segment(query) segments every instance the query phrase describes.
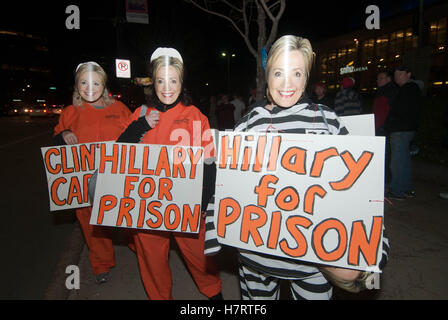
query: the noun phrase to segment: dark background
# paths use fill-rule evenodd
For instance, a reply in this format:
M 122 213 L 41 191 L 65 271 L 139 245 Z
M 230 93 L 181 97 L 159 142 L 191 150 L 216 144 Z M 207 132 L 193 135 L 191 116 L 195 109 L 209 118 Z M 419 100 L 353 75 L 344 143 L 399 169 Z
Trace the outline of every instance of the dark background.
M 50 66 L 49 85 L 57 86 L 56 99 L 59 103 L 70 104 L 74 70 L 79 63 L 92 60 L 102 64 L 109 76 L 109 84 L 114 94 L 121 94 L 127 99 L 142 100 L 142 89 L 124 80 L 115 78 L 115 58 L 131 59 L 132 77 L 146 75 L 146 65 L 151 54 L 158 46 L 174 47 L 182 53 L 186 67 L 186 87 L 197 97 L 220 93 L 228 91 L 227 77 L 230 70 L 231 90 L 238 91 L 245 97 L 255 85 L 256 60 L 250 54 L 242 38 L 226 20 L 207 14 L 182 0 L 148 1 L 149 13 L 149 24 L 125 23 L 125 0 L 64 1 L 14 1 L 2 2 L 1 17 L 0 21 L 2 29 L 16 30 L 44 35 L 47 40 L 48 52 L 45 63 Z M 279 28 L 277 38 L 285 34 L 294 34 L 309 38 L 312 44 L 351 30 L 362 28 L 368 15 L 364 11 L 369 4 L 379 5 L 382 20 L 408 10 L 418 10 L 419 0 L 338 2 L 334 1 L 306 1 L 288 0 Z M 65 26 L 65 21 L 69 15 L 65 13 L 66 7 L 73 4 L 80 8 L 80 30 L 68 30 Z M 237 54 L 228 61 L 220 55 L 224 51 Z M 28 56 L 25 51 L 22 60 L 33 60 L 33 56 Z M 438 0 L 426 0 L 424 4 L 430 4 Z

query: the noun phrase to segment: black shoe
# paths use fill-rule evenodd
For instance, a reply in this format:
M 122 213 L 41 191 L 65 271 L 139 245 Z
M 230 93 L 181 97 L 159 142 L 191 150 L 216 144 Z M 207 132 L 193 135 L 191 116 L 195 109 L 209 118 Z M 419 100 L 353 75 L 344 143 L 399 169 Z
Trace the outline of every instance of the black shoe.
M 406 198 L 415 198 L 416 196 L 416 194 L 414 190 L 410 190 L 412 191 L 405 192 L 404 195 Z
M 96 281 L 97 284 L 101 284 L 106 283 L 109 279 L 109 272 L 105 272 L 100 274 L 95 277 Z
M 401 200 L 406 200 L 407 198 L 407 197 L 399 195 L 389 192 L 390 193 L 387 193 L 386 197 L 389 199 L 403 201 Z
M 224 299 L 221 292 L 219 293 L 218 294 L 214 296 L 209 298 L 209 300 L 224 300 Z

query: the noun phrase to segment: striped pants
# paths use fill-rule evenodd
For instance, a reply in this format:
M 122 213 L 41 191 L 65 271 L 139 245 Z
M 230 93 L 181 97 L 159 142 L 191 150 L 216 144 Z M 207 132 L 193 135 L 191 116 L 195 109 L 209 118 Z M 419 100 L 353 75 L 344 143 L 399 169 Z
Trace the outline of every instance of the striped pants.
M 264 274 L 257 271 L 240 263 L 239 271 L 241 294 L 243 300 L 278 300 L 280 296 L 280 278 Z M 325 278 L 320 271 L 305 278 L 297 279 L 289 279 L 291 293 L 294 300 L 330 300 L 332 296 L 332 286 Z

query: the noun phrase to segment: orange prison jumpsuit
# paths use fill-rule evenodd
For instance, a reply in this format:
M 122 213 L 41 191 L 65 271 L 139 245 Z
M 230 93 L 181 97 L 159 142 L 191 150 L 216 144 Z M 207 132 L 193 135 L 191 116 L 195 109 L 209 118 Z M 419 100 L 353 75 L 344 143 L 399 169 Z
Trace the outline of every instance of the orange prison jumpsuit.
M 115 141 L 124 129 L 125 129 L 131 115 L 130 111 L 121 101 L 117 101 L 103 109 L 97 109 L 87 103 L 76 107 L 71 105 L 65 108 L 60 116 L 59 121 L 54 130 L 55 136 L 65 130 L 70 130 L 78 137 L 78 143 L 86 143 L 102 141 Z M 114 250 L 112 240 L 107 228 L 98 226 L 90 225 L 90 220 L 92 207 L 76 208 L 76 214 L 84 235 L 85 240 L 89 249 L 89 256 L 93 272 L 96 275 L 107 272 L 115 265 Z
M 205 222 L 202 218 L 198 234 L 189 234 L 176 232 L 143 230 L 136 231 L 134 238 L 141 276 L 148 298 L 154 300 L 171 300 L 172 277 L 168 258 L 170 247 L 170 236 L 174 237 L 181 251 L 187 265 L 200 292 L 208 297 L 212 297 L 221 292 L 221 282 L 218 269 L 212 258 L 204 256 Z M 208 119 L 194 106 L 185 106 L 180 103 L 174 107 L 160 114 L 160 119 L 155 128 L 149 130 L 143 137 L 141 143 L 150 144 L 204 146 L 204 159 L 215 155 L 211 137 L 203 137 L 203 132 L 209 129 Z M 189 134 L 189 139 L 176 138 L 173 142 L 170 137 L 174 129 L 185 129 Z M 140 114 L 140 107 L 133 113 L 133 120 L 137 120 Z M 147 113 L 148 114 L 155 108 L 148 108 Z M 184 130 L 174 131 L 174 135 L 183 131 Z

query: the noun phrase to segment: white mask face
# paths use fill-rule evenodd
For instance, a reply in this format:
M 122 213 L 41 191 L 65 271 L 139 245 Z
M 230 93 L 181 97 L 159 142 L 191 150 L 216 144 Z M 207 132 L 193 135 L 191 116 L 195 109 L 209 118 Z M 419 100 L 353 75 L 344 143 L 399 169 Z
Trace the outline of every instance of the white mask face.
M 281 107 L 291 107 L 297 102 L 304 92 L 306 82 L 305 65 L 305 61 L 302 53 L 297 50 L 289 51 L 287 50 L 279 55 L 273 62 L 269 73 L 268 84 L 269 92 L 275 104 Z
M 102 83 L 100 75 L 98 73 L 91 71 L 83 72 L 79 78 L 78 85 L 78 91 L 84 101 L 91 103 L 97 102 L 101 97 L 104 91 L 104 86 Z
M 163 66 L 157 70 L 155 77 L 155 89 L 157 96 L 161 102 L 167 105 L 174 103 L 178 98 L 180 94 L 181 90 L 181 84 L 180 80 L 179 75 L 175 67 L 171 66 Z

